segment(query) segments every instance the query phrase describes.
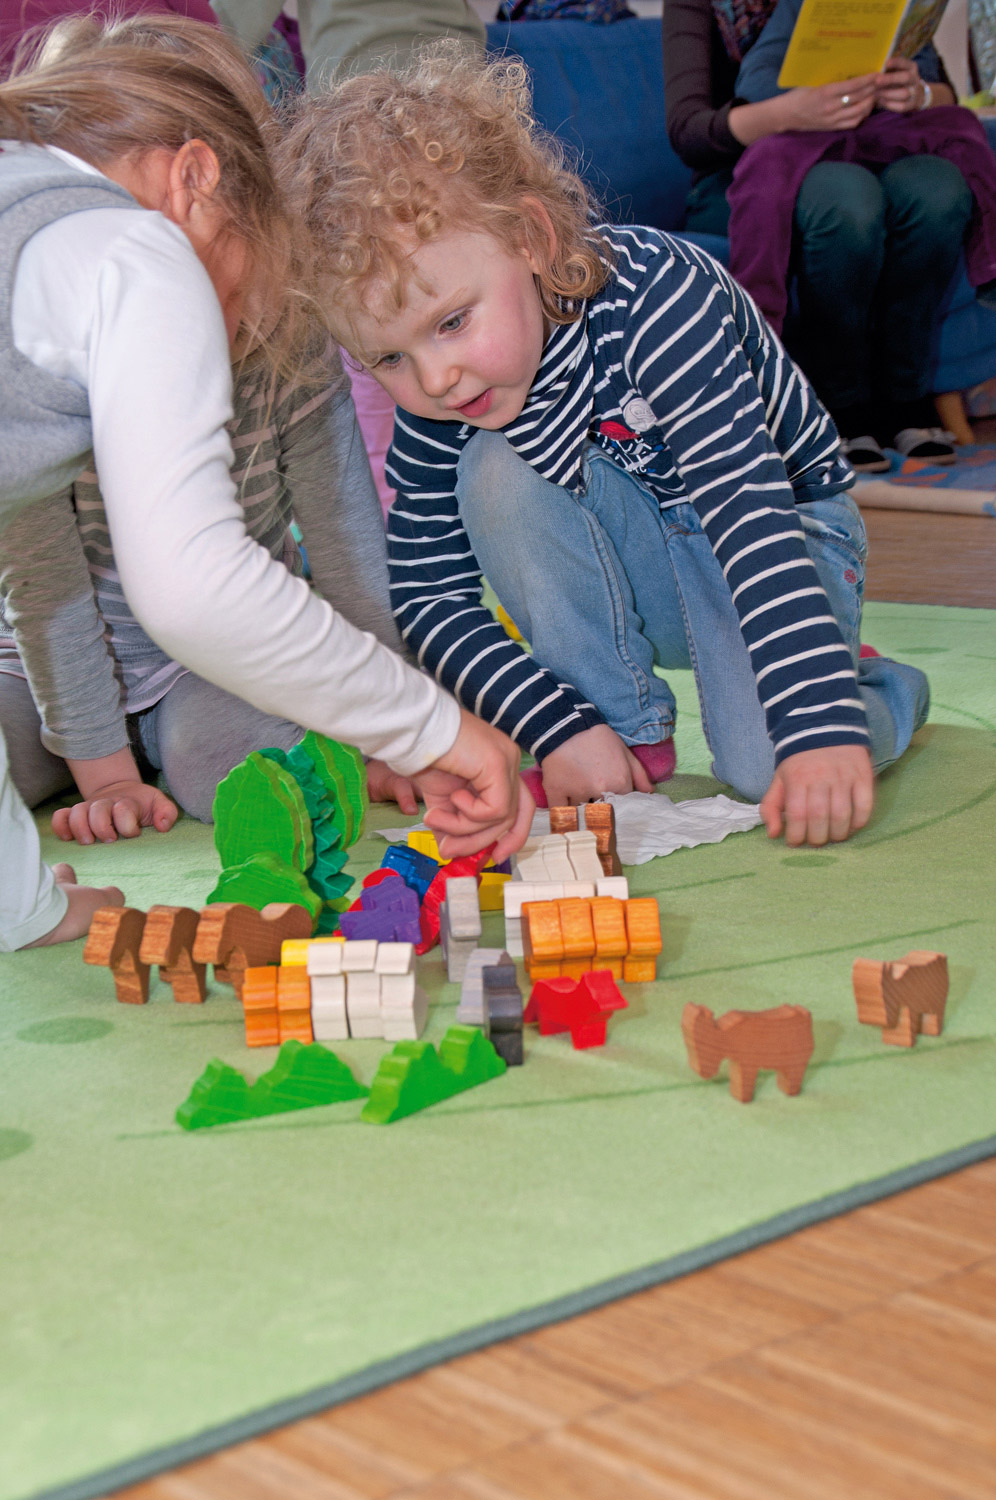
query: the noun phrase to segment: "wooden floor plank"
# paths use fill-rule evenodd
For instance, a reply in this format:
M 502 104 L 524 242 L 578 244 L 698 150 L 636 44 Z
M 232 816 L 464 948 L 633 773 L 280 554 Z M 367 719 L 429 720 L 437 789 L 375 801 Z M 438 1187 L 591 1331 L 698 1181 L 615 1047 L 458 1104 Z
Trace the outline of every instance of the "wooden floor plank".
M 675 1282 L 463 1359 L 123 1492 L 127 1500 L 850 1500 L 996 1500 L 996 1161 L 987 1161 Z M 996 607 L 996 520 L 869 510 L 868 598 Z

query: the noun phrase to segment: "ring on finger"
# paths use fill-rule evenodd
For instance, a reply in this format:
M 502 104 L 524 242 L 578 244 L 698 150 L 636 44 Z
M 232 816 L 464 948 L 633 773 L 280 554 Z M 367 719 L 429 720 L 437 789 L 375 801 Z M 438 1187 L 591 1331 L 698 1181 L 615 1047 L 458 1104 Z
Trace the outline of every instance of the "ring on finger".
M 842 96 L 840 101 L 842 106 L 847 107 L 850 105 L 851 101 L 850 95 L 846 94 Z

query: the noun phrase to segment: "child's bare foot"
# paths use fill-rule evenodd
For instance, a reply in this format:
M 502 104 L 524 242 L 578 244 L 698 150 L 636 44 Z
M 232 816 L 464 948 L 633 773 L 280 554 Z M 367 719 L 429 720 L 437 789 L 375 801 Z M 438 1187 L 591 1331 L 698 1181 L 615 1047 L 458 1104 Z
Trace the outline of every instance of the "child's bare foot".
M 52 866 L 56 884 L 67 893 L 68 907 L 60 922 L 48 933 L 24 947 L 30 948 L 50 945 L 75 940 L 87 934 L 94 912 L 105 906 L 120 906 L 124 904 L 124 894 L 116 887 L 95 888 L 78 886 L 73 868 L 65 862 Z

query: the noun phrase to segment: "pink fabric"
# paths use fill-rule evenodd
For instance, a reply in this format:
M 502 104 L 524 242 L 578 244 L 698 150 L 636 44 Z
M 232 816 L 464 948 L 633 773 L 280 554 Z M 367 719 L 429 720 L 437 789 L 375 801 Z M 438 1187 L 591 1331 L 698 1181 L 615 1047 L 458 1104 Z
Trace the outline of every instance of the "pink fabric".
M 128 16 L 148 11 L 177 13 L 216 26 L 217 19 L 207 0 L 107 0 L 104 5 L 95 0 L 88 4 L 86 0 L 0 0 L 0 79 L 7 73 L 17 42 L 31 28 L 44 26 L 60 17 L 94 11 L 101 16 Z
M 385 461 L 393 436 L 395 406 L 381 386 L 366 369 L 356 366 L 343 351 L 343 361 L 351 379 L 353 399 L 361 433 L 370 462 L 376 487 L 385 516 L 395 497 L 385 478 Z
M 805 175 L 823 159 L 881 166 L 908 155 L 937 155 L 950 161 L 961 171 L 976 201 L 966 243 L 966 268 L 973 287 L 996 280 L 996 161 L 982 125 L 970 111 L 957 106 L 941 106 L 911 115 L 873 114 L 852 132 L 792 132 L 766 137 L 749 146 L 737 164 L 729 194 L 730 273 L 750 293 L 773 328 L 780 333 L 787 306 L 787 285 L 795 201 Z

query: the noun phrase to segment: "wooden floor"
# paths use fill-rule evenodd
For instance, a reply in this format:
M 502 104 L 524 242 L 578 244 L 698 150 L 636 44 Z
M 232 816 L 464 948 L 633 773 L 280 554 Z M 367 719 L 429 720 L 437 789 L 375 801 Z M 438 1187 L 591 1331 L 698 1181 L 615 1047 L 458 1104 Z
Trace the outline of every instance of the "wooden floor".
M 996 1160 L 991 1160 L 656 1289 L 438 1368 L 125 1492 L 130 1500 L 519 1500 L 996 1500 Z M 996 607 L 996 520 L 869 511 L 869 598 Z

